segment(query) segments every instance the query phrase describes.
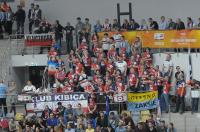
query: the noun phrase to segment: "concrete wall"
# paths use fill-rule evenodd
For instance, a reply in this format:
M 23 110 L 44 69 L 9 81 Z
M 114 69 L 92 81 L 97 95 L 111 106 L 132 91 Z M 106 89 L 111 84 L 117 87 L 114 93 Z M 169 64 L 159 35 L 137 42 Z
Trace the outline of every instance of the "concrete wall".
M 12 63 L 12 67 L 18 67 L 33 66 L 46 66 L 47 64 L 48 59 L 46 54 L 43 54 L 39 55 L 23 55 L 25 56 L 19 55 L 12 55 L 11 59 Z
M 41 8 L 43 11 L 44 16 L 45 16 L 51 21 L 55 21 L 53 20 L 58 19 L 60 20 L 62 24 L 66 24 L 67 20 L 68 21 L 75 23 L 76 21 L 76 17 L 79 16 L 83 18 L 87 17 L 91 19 L 93 22 L 98 19 L 102 20 L 103 22 L 104 18 L 108 18 L 112 18 L 110 19 L 116 18 L 117 14 L 117 8 L 116 10 L 117 3 L 121 3 L 121 10 L 124 11 L 128 11 L 128 4 L 130 1 L 133 5 L 133 18 L 135 18 L 139 23 L 142 18 L 145 18 L 152 17 L 158 20 L 163 15 L 167 17 L 177 18 L 180 17 L 186 20 L 186 17 L 190 16 L 196 19 L 199 17 L 199 9 L 200 1 L 198 0 L 44 0 L 38 1 L 40 0 L 34 1 L 36 0 L 25 0 L 26 2 L 26 6 L 25 8 L 27 11 L 30 6 L 30 3 L 36 3 L 40 4 Z M 15 0 L 15 2 L 10 4 L 11 5 L 15 11 L 15 6 L 20 3 L 20 0 Z

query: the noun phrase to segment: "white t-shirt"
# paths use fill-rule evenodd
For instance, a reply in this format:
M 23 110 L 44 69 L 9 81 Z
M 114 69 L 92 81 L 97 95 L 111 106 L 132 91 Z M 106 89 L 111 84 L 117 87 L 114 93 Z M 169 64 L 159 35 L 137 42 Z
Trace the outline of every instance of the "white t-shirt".
M 35 92 L 36 91 L 36 87 L 34 85 L 28 86 L 30 85 L 26 85 L 23 90 L 25 92 Z
M 168 72 L 170 66 L 171 68 L 173 66 L 173 62 L 171 60 L 167 61 L 165 60 L 163 64 L 163 72 L 166 72 L 164 73 Z
M 117 34 L 113 35 L 113 37 L 115 41 L 115 48 L 120 48 L 121 44 L 121 39 L 122 35 L 120 34 Z
M 75 132 L 75 129 L 65 129 L 65 132 Z
M 120 73 L 124 73 L 126 68 L 127 68 L 127 63 L 124 61 L 119 61 L 115 62 L 115 65 L 117 68 L 118 69 L 122 72 Z
M 102 49 L 105 50 L 109 50 L 110 49 L 109 38 L 103 38 L 102 41 Z

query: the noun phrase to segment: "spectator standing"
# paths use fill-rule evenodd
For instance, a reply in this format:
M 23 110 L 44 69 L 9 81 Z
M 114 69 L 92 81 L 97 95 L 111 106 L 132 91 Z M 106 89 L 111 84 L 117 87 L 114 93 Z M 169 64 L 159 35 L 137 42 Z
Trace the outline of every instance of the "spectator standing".
M 15 105 L 17 100 L 17 86 L 15 81 L 12 81 L 10 86 L 9 87 L 8 93 L 10 94 L 7 99 L 9 103 L 10 104 L 11 104 L 10 114 L 12 112 L 14 112 L 14 115 L 16 115 L 16 109 Z
M 192 105 L 192 114 L 196 112 L 198 112 L 199 97 L 199 87 L 200 89 L 199 83 L 200 85 L 199 81 L 193 79 L 190 83 L 189 85 L 191 86 L 191 91 Z
M 31 3 L 31 6 L 28 12 L 29 26 L 29 33 L 32 34 L 32 27 L 34 23 L 35 17 L 35 7 L 34 3 Z
M 173 63 L 171 59 L 171 55 L 169 54 L 167 54 L 166 57 L 165 62 L 164 60 L 162 71 L 163 71 L 163 75 L 164 77 L 167 76 L 171 79 L 172 74 L 173 70 Z
M 85 36 L 86 42 L 89 46 L 91 34 L 91 24 L 89 22 L 89 18 L 85 18 L 85 21 L 84 26 L 86 33 L 85 31 Z
M 36 5 L 35 8 L 35 17 L 34 24 L 36 28 L 38 28 L 40 23 L 42 19 L 42 11 L 39 6 L 40 5 Z
M 81 30 L 82 32 L 83 26 L 84 28 L 84 23 L 82 22 L 80 17 L 77 18 L 77 23 L 75 27 L 75 31 L 76 39 L 77 48 L 78 48 L 80 43 L 82 43 L 79 41 L 80 35 L 79 37 Z
M 100 22 L 100 20 L 97 20 L 95 25 L 94 26 L 94 32 L 96 33 L 101 32 L 103 27 L 102 26 Z
M 7 111 L 6 98 L 7 90 L 7 86 L 5 85 L 3 80 L 1 80 L 0 83 L 0 107 L 2 107 L 3 105 L 4 113 L 2 113 L 6 116 L 7 115 Z
M 166 30 L 168 27 L 168 25 L 166 21 L 164 16 L 161 16 L 161 21 L 159 25 L 159 30 Z
M 182 114 L 184 112 L 185 108 L 185 101 L 186 87 L 185 82 L 183 77 L 181 75 L 180 80 L 177 88 L 177 92 L 176 107 L 176 111 L 174 112 L 179 112 L 180 109 L 180 114 Z
M 176 30 L 181 30 L 185 29 L 185 25 L 183 21 L 179 18 L 176 20 Z
M 67 22 L 67 24 L 64 28 L 64 29 L 66 32 L 66 39 L 67 49 L 67 53 L 69 53 L 73 48 L 73 30 L 75 30 L 73 26 L 71 26 L 70 22 Z
M 61 43 L 63 36 L 63 27 L 60 23 L 59 20 L 56 20 L 55 23 L 54 31 L 55 33 L 55 38 L 56 42 L 60 45 L 61 48 Z
M 158 23 L 151 18 L 147 19 L 149 20 L 149 29 L 152 30 L 158 30 L 159 28 Z
M 0 11 L 0 39 L 3 39 L 3 28 L 5 19 L 5 15 L 3 11 L 2 10 L 1 8 Z
M 123 39 L 121 39 L 122 35 L 120 34 L 120 30 L 118 30 L 120 29 L 116 30 L 116 32 L 113 36 L 115 43 L 115 48 L 118 55 L 119 55 L 120 48 L 121 44 L 121 40 Z
M 12 34 L 12 30 L 13 20 L 14 13 L 13 13 L 11 8 L 9 8 L 7 12 L 5 12 L 6 17 L 5 20 L 6 18 L 5 25 L 5 30 L 10 36 Z
M 9 132 L 16 132 L 17 130 L 17 125 L 14 119 L 15 118 L 11 118 L 9 122 Z
M 176 29 L 176 23 L 171 19 L 173 18 L 169 18 L 168 23 L 168 27 L 166 28 L 172 30 Z
M 18 5 L 17 7 L 18 9 L 14 15 L 14 16 L 16 20 L 17 26 L 17 34 L 24 34 L 24 26 L 26 15 L 25 11 L 24 10 L 21 5 Z
M 109 48 L 110 50 L 110 45 L 109 41 L 110 41 L 108 34 L 109 33 L 104 33 L 104 36 L 102 40 L 102 48 L 105 55 L 107 55 Z
M 130 31 L 137 30 L 141 27 L 140 26 L 137 22 L 136 23 L 134 19 L 130 20 L 128 31 L 129 30 Z

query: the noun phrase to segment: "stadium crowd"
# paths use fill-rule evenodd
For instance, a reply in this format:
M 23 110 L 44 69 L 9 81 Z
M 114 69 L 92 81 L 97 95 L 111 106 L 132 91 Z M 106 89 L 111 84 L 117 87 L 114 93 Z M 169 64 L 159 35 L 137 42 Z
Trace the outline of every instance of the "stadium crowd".
M 74 28 L 68 21 L 67 26 L 62 26 L 57 19 L 55 24 L 51 24 L 42 18 L 42 12 L 38 5 L 31 4 L 31 7 L 28 13 L 29 25 L 29 33 L 37 33 L 35 34 L 55 32 L 55 41 L 48 54 L 47 73 L 50 90 L 45 87 L 36 88 L 28 81 L 22 92 L 32 94 L 57 93 L 55 94 L 66 93 L 81 92 L 89 93 L 88 104 L 88 108 L 82 108 L 81 104 L 78 104 L 77 108 L 72 108 L 72 105 L 65 106 L 59 101 L 57 109 L 52 109 L 48 106 L 46 106 L 40 117 L 35 113 L 31 116 L 25 116 L 19 121 L 5 119 L 0 121 L 0 126 L 3 131 L 18 132 L 70 132 L 160 132 L 177 132 L 172 123 L 166 126 L 165 121 L 157 119 L 157 109 L 150 110 L 151 114 L 146 121 L 141 121 L 135 122 L 129 113 L 122 113 L 127 109 L 126 102 L 119 105 L 114 105 L 114 95 L 120 93 L 135 92 L 133 93 L 152 91 L 158 91 L 158 97 L 160 104 L 161 112 L 170 112 L 169 107 L 171 102 L 169 93 L 172 87 L 175 87 L 176 102 L 176 107 L 174 112 L 179 112 L 182 114 L 185 110 L 185 104 L 186 86 L 191 86 L 193 90 L 199 89 L 199 82 L 195 80 L 191 80 L 190 82 L 186 82 L 184 73 L 179 66 L 174 67 L 169 53 L 167 55 L 162 67 L 153 65 L 153 57 L 150 48 L 143 49 L 140 38 L 136 37 L 130 45 L 125 37 L 120 34 L 121 31 L 146 30 L 178 30 L 196 28 L 200 28 L 200 23 L 195 24 L 189 16 L 187 19 L 187 26 L 179 18 L 175 23 L 171 18 L 167 21 L 163 15 L 159 23 L 151 18 L 148 19 L 148 23 L 144 18 L 140 25 L 133 19 L 129 21 L 125 19 L 121 26 L 115 18 L 112 25 L 107 18 L 102 25 L 98 19 L 96 23 L 92 28 L 88 18 L 85 18 L 85 22 L 82 22 L 80 17 L 77 18 L 77 23 Z M 17 23 L 17 34 L 24 34 L 25 11 L 19 5 L 17 12 L 13 14 L 13 18 L 1 18 L 0 29 L 0 33 L 3 33 L 2 26 L 8 34 L 12 34 L 12 26 L 7 26 L 15 20 Z M 7 115 L 6 96 L 2 95 L 6 93 L 7 86 L 2 81 L 0 84 L 0 91 L 1 93 L 0 100 L 4 106 L 4 111 Z M 62 59 L 62 47 L 61 43 L 63 38 L 64 32 L 67 46 L 67 55 L 65 59 Z M 10 7 L 5 1 L 1 6 L 1 12 L 2 16 L 7 16 L 4 14 L 12 12 Z M 199 99 L 195 96 L 192 100 L 192 113 L 197 112 Z M 107 114 L 106 105 L 107 97 L 109 98 L 110 112 Z M 12 97 L 12 109 L 16 115 L 15 101 Z M 105 32 L 103 38 L 100 40 L 98 32 Z M 76 46 L 73 45 L 73 37 L 75 33 L 76 39 Z M 175 76 L 176 83 L 172 85 L 172 77 Z M 116 111 L 120 105 L 121 110 L 116 113 L 111 111 Z M 113 35 L 109 36 L 108 31 L 113 31 Z M 35 29 L 32 28 L 34 24 Z M 43 49 L 40 50 L 42 54 Z

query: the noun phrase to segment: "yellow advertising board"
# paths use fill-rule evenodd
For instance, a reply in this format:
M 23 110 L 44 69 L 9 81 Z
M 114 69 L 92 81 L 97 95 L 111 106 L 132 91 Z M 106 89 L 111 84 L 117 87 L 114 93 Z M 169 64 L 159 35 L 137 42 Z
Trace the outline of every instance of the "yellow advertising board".
M 200 30 L 156 30 L 158 31 L 153 30 L 155 31 L 139 31 L 121 32 L 121 34 L 126 37 L 124 38 L 131 44 L 133 43 L 136 37 L 139 37 L 142 43 L 142 47 L 145 48 L 200 48 Z M 103 38 L 103 37 L 104 32 L 99 33 L 99 34 L 100 39 Z M 115 32 L 108 32 L 109 36 L 111 36 L 115 34 Z

